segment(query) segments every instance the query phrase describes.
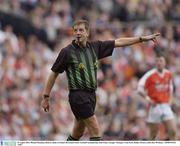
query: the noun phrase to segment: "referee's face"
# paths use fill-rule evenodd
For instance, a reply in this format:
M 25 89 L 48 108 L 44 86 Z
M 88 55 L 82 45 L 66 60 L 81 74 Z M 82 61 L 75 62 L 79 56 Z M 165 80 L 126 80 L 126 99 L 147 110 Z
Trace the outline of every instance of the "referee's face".
M 85 28 L 85 26 L 82 22 L 82 24 L 75 25 L 73 29 L 73 33 L 75 37 L 75 40 L 78 44 L 85 45 L 87 41 L 89 33 Z

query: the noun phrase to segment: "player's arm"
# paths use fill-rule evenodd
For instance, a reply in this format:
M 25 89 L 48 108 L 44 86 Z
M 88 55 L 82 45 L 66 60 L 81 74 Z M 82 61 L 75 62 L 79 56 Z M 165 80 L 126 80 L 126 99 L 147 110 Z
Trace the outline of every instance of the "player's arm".
M 170 84 L 170 95 L 169 104 L 172 105 L 173 103 L 173 83 L 171 79 Z
M 144 99 L 149 102 L 151 102 L 150 98 L 147 93 L 147 89 L 146 89 L 145 85 L 148 81 L 148 77 L 150 76 L 150 73 L 148 72 L 139 80 L 136 92 L 136 96 L 139 97 L 143 98 Z
M 46 82 L 45 87 L 43 93 L 43 97 L 42 104 L 41 104 L 45 112 L 49 111 L 49 100 L 50 96 L 49 98 L 51 90 L 53 86 L 58 75 L 58 73 L 56 73 L 52 71 L 51 71 Z
M 133 37 L 119 38 L 115 40 L 115 47 L 122 47 L 131 45 L 142 42 L 151 41 L 149 40 L 155 41 L 157 36 L 161 35 L 159 34 L 161 33 L 158 33 L 154 34 L 145 36 L 137 37 Z
M 136 96 L 140 96 L 139 97 L 143 98 L 149 102 L 150 101 L 150 97 L 147 95 L 147 91 L 146 90 L 145 91 L 143 87 L 139 86 L 136 92 Z

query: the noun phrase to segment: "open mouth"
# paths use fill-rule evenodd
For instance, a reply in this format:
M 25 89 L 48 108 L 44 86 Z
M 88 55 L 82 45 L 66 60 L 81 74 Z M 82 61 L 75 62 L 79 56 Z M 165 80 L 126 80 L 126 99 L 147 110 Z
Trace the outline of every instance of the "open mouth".
M 82 38 L 78 36 L 78 37 L 75 38 L 77 39 L 78 41 Z

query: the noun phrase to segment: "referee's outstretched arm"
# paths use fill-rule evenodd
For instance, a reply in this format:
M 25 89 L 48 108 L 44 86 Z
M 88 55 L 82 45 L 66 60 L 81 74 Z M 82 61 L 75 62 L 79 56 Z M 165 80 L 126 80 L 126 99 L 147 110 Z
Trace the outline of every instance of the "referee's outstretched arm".
M 145 36 L 137 37 L 133 37 L 119 38 L 115 40 L 115 47 L 120 47 L 127 46 L 142 42 L 150 41 L 151 40 L 155 42 L 156 41 L 156 37 L 161 35 L 159 34 L 161 33 L 156 33 L 154 34 Z

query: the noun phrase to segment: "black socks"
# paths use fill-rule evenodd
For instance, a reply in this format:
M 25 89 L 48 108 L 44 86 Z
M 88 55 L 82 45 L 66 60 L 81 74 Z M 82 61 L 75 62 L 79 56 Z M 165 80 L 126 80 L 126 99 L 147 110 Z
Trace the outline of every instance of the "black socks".
M 91 136 L 90 141 L 101 141 L 103 139 L 100 137 L 92 137 Z M 78 141 L 80 139 L 77 139 L 73 138 L 70 134 L 67 139 L 67 141 Z
M 73 138 L 70 134 L 67 139 L 67 141 L 78 141 L 78 139 Z
M 103 139 L 100 137 L 92 137 L 91 136 L 90 141 L 101 141 Z

